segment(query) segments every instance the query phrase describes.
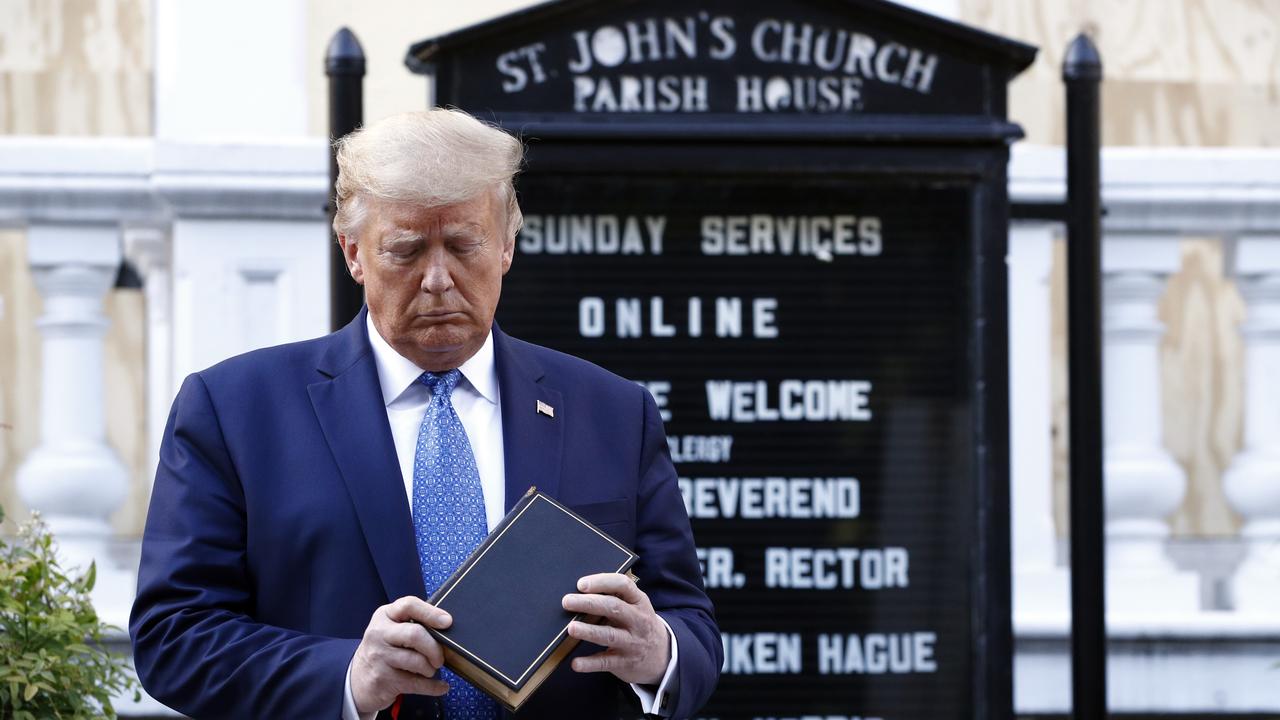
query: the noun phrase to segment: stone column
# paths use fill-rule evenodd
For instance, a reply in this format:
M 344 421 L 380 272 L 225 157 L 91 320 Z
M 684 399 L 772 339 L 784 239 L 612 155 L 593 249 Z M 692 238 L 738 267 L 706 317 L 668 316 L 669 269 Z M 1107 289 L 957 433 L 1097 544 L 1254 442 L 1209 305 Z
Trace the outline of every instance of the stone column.
M 1107 236 L 1103 243 L 1103 283 L 1105 480 L 1108 610 L 1120 613 L 1149 613 L 1152 608 L 1172 612 L 1191 612 L 1198 609 L 1198 577 L 1177 570 L 1167 556 L 1165 542 L 1169 534 L 1168 516 L 1183 502 L 1186 486 L 1185 473 L 1163 446 L 1161 373 L 1159 345 L 1164 329 L 1158 318 L 1158 303 L 1164 291 L 1166 278 L 1180 267 L 1180 246 L 1176 237 Z
M 124 503 L 128 490 L 128 471 L 105 439 L 103 336 L 107 325 L 103 312 L 103 298 L 113 284 L 121 260 L 120 233 L 114 225 L 32 225 L 28 231 L 28 258 L 45 310 L 38 323 L 42 339 L 40 418 L 40 442 L 17 470 L 17 487 L 24 504 L 39 511 L 57 538 L 61 556 L 69 567 L 87 568 L 91 561 L 97 560 L 97 585 L 92 597 L 99 612 L 109 623 L 118 624 L 126 620 L 135 582 L 132 574 L 116 567 L 109 556 L 112 531 L 107 518 Z
M 1236 256 L 1237 285 L 1246 305 L 1246 319 L 1241 329 L 1245 346 L 1245 393 L 1244 447 L 1224 476 L 1224 490 L 1233 507 L 1246 520 L 1241 532 L 1247 546 L 1246 554 L 1232 581 L 1235 606 L 1238 611 L 1274 614 L 1280 606 L 1280 237 L 1262 238 L 1239 239 Z

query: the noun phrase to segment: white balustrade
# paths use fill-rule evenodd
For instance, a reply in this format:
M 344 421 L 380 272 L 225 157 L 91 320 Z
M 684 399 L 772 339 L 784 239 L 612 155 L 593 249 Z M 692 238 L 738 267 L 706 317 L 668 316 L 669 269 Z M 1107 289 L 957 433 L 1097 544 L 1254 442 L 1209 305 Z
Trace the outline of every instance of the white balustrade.
M 85 569 L 96 559 L 98 580 L 93 599 L 100 613 L 114 624 L 126 619 L 134 582 L 130 573 L 114 566 L 108 554 L 113 533 L 107 517 L 124 503 L 128 490 L 128 471 L 105 438 L 103 337 L 108 323 L 103 314 L 103 298 L 114 282 L 121 259 L 120 234 L 117 226 L 36 224 L 28 229 L 28 256 L 35 281 L 44 303 L 44 313 L 38 322 L 42 340 L 40 418 L 40 441 L 17 471 L 18 494 L 26 505 L 40 512 L 58 540 L 61 555 L 68 566 Z
M 1245 346 L 1245 394 L 1244 447 L 1224 476 L 1224 489 L 1229 500 L 1245 521 L 1241 534 L 1247 545 L 1247 552 L 1233 579 L 1233 594 L 1236 608 L 1242 612 L 1275 615 L 1280 612 L 1280 236 L 1243 238 L 1238 241 L 1235 266 L 1237 286 L 1246 304 L 1246 318 L 1241 330 Z
M 1165 279 L 1180 267 L 1180 247 L 1174 237 L 1110 236 L 1103 240 L 1104 428 L 1104 491 L 1106 507 L 1107 609 L 1119 614 L 1148 612 L 1153 608 L 1168 613 L 1198 610 L 1198 577 L 1177 570 L 1167 556 L 1165 542 L 1170 532 L 1167 517 L 1179 507 L 1185 494 L 1186 475 L 1163 446 L 1161 375 L 1159 345 L 1164 328 L 1158 318 L 1158 304 L 1165 288 Z

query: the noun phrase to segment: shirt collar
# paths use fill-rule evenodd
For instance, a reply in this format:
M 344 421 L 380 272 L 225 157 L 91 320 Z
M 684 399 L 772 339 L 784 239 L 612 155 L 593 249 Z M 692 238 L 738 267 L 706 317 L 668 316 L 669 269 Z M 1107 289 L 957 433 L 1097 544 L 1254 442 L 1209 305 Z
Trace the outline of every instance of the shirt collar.
M 414 386 L 417 379 L 424 371 L 411 361 L 398 353 L 380 334 L 372 322 L 371 315 L 366 314 L 367 332 L 375 360 L 384 404 L 389 406 Z M 495 405 L 499 400 L 492 332 L 490 331 L 480 349 L 458 368 L 463 377 L 479 395 Z

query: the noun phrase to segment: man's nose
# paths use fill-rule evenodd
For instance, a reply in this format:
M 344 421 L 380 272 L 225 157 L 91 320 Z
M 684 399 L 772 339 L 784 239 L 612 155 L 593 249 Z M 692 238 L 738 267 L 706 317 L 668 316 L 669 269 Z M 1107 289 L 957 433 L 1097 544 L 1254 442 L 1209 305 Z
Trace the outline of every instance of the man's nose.
M 434 253 L 428 257 L 422 285 L 422 289 L 427 293 L 436 294 L 444 293 L 453 287 L 452 277 L 445 259 Z

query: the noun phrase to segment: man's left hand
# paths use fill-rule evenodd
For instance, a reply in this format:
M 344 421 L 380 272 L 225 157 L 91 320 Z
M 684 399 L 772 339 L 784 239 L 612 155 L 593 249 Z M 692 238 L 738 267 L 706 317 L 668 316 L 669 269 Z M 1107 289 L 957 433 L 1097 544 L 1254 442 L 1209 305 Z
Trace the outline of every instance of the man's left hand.
M 647 595 L 627 576 L 616 573 L 603 573 L 582 577 L 578 583 L 579 594 L 566 594 L 562 603 L 565 610 L 603 618 L 602 624 L 595 625 L 575 620 L 569 625 L 568 634 L 575 638 L 606 647 L 604 652 L 574 659 L 571 668 L 578 672 L 610 672 L 624 682 L 655 686 L 661 682 L 670 660 L 670 637 L 666 626 L 656 613 Z

